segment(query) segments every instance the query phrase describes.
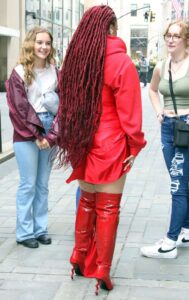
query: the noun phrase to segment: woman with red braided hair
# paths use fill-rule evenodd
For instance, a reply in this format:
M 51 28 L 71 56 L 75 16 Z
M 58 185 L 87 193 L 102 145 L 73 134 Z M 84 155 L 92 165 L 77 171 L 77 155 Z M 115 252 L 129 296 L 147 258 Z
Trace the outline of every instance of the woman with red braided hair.
M 110 290 L 114 287 L 110 278 L 110 271 L 114 250 L 119 216 L 120 202 L 125 181 L 126 173 L 130 170 L 136 156 L 145 145 L 144 135 L 141 130 L 141 123 L 142 117 L 140 87 L 137 71 L 131 60 L 126 54 L 126 47 L 123 41 L 116 36 L 117 30 L 117 23 L 115 14 L 109 6 L 102 5 L 92 7 L 86 11 L 69 45 L 60 76 L 59 86 L 60 90 L 60 105 L 58 115 L 60 135 L 59 140 L 60 151 L 59 156 L 60 166 L 67 166 L 71 164 L 73 171 L 71 175 L 67 180 L 68 183 L 77 179 L 81 190 L 81 195 L 75 225 L 75 246 L 69 262 L 73 265 L 72 278 L 74 273 L 88 277 L 93 277 L 97 279 L 96 293 L 97 295 L 99 287 Z

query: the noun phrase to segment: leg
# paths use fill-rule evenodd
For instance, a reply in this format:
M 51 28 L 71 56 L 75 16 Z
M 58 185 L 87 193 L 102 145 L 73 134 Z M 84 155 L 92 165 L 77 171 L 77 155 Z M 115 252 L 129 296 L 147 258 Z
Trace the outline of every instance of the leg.
M 167 234 L 168 238 L 172 239 L 172 240 L 176 241 L 180 233 L 181 229 L 187 222 L 186 218 L 188 209 L 188 190 L 189 174 L 188 170 L 189 158 L 189 149 L 185 148 L 175 148 L 175 155 L 172 161 L 171 167 L 169 171 L 170 172 L 171 180 L 172 207 L 171 217 L 169 230 Z
M 147 72 L 144 72 L 144 86 L 148 85 L 147 84 Z
M 188 200 L 189 196 L 188 189 L 189 174 L 188 170 L 189 156 L 189 148 L 178 148 L 173 146 L 173 139 L 174 119 L 170 118 L 165 118 L 165 119 L 162 125 L 162 137 L 163 151 L 164 157 L 166 164 L 171 180 L 172 209 L 171 216 L 170 225 L 169 230 L 167 234 L 167 237 L 174 241 L 176 241 L 183 225 L 184 225 L 184 222 L 187 222 Z
M 172 207 L 171 217 L 169 229 L 167 237 L 163 239 L 158 243 L 153 246 L 143 247 L 141 248 L 141 252 L 144 256 L 156 258 L 176 258 L 177 256 L 176 241 L 183 225 L 184 221 L 186 217 L 188 196 L 188 188 L 189 174 L 188 170 L 189 156 L 189 150 L 185 148 L 178 148 L 173 146 L 173 137 L 174 119 L 165 117 L 165 118 L 162 124 L 162 139 L 163 151 L 164 157 L 166 164 L 171 180 Z
M 34 230 L 34 234 L 36 238 L 37 238 L 42 235 L 46 235 L 48 231 L 47 229 L 48 225 L 48 192 L 49 192 L 48 188 L 48 184 L 51 170 L 52 166 L 52 162 L 49 159 L 50 151 L 52 150 L 40 150 L 39 152 L 39 156 L 37 174 L 36 187 L 36 191 L 34 200 L 33 204 L 33 208 Z
M 177 255 L 176 242 L 168 238 L 164 238 L 159 241 L 159 242 L 154 244 L 154 245 L 142 247 L 141 250 L 141 254 L 147 257 L 156 258 L 175 258 Z M 161 127 L 161 131 L 162 149 L 164 157 L 165 162 L 168 170 L 170 170 L 172 161 L 174 156 L 175 150 L 173 146 L 173 122 L 171 118 L 169 118 L 165 117 Z
M 16 200 L 17 217 L 16 230 L 16 238 L 18 242 L 25 241 L 23 240 L 34 238 L 33 227 L 33 214 L 32 210 L 33 202 L 35 195 L 35 187 L 37 174 L 38 156 L 39 152 L 37 147 L 35 143 L 31 142 L 17 142 L 13 144 L 20 175 L 20 182 L 17 193 Z
M 96 212 L 97 216 L 96 225 L 96 237 L 97 257 L 97 261 L 96 277 L 98 281 L 96 288 L 96 294 L 98 294 L 98 289 L 99 283 L 102 289 L 112 290 L 113 286 L 110 277 L 110 270 L 113 257 L 116 239 L 117 229 L 119 221 L 120 202 L 125 181 L 125 175 L 115 182 L 108 184 L 95 185 L 96 191 Z
M 187 210 L 185 219 L 183 224 L 182 227 L 189 230 L 189 199 L 188 197 L 187 206 Z
M 74 270 L 78 275 L 83 275 L 86 270 L 85 269 L 85 262 L 90 245 L 94 236 L 95 221 L 96 217 L 95 208 L 95 193 L 88 192 L 81 189 L 81 195 L 80 197 L 78 209 L 76 217 L 75 228 L 75 246 L 73 250 L 72 254 L 70 258 L 70 261 L 73 266 L 72 273 L 72 280 L 73 278 L 73 274 Z M 92 191 L 92 186 L 91 184 L 91 189 L 87 188 Z M 91 270 L 86 271 L 89 273 L 90 271 Z
M 39 238 L 39 241 L 44 244 L 51 244 L 51 239 L 47 237 L 48 215 L 48 185 L 50 174 L 52 167 L 52 162 L 50 159 L 51 148 L 46 150 L 39 150 L 39 154 L 37 174 L 36 187 L 36 192 L 34 200 L 33 208 L 34 224 L 34 233 L 36 238 Z M 47 112 L 48 113 L 43 113 L 38 115 L 42 123 L 46 133 L 47 134 L 51 127 L 54 117 L 52 114 Z
M 141 72 L 140 75 L 140 83 L 141 81 L 144 85 L 144 72 Z
M 76 193 L 76 213 L 77 213 L 79 202 L 81 192 L 80 191 L 80 187 L 78 187 Z
M 117 229 L 119 221 L 119 215 L 120 203 L 122 194 L 116 194 L 97 192 L 96 195 L 96 211 L 97 215 L 96 228 L 96 235 L 97 257 L 97 266 L 96 277 L 102 288 L 109 290 L 113 289 L 113 285 L 110 278 L 110 270 L 113 257 L 116 239 Z M 98 293 L 98 284 L 97 286 L 97 295 Z
M 95 210 L 96 202 L 96 195 L 104 194 L 109 191 L 116 194 L 116 199 L 120 194 L 120 190 L 122 194 L 125 180 L 125 175 L 122 178 L 115 182 L 110 184 L 94 185 L 87 183 L 83 181 L 78 181 L 81 189 L 81 198 L 80 198 L 78 210 L 76 218 L 75 233 L 75 239 L 76 243 L 70 260 L 77 274 L 83 274 L 87 277 L 95 277 L 96 273 L 96 252 L 94 244 L 94 238 L 96 223 L 96 214 Z M 104 207 L 104 211 L 108 208 Z M 96 190 L 99 193 L 95 193 Z M 78 265 L 79 267 L 79 273 L 78 270 Z M 80 233 L 83 232 L 83 234 Z

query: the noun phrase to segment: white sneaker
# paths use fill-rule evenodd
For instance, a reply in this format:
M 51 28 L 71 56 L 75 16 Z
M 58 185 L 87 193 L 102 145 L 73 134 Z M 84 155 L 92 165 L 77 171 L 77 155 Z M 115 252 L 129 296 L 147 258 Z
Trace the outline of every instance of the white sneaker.
M 182 228 L 181 232 L 178 237 L 178 239 L 176 243 L 176 246 L 179 247 L 188 247 L 189 245 L 189 229 L 183 228 Z
M 175 258 L 177 257 L 177 253 L 176 242 L 166 237 L 165 237 L 153 245 L 151 246 L 142 247 L 141 250 L 141 254 L 144 256 L 151 258 Z

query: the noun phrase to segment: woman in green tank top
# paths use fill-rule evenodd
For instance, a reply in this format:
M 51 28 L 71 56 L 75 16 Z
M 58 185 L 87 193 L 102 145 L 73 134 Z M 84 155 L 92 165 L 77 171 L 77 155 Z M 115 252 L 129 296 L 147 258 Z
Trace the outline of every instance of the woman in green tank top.
M 173 145 L 173 134 L 175 121 L 176 117 L 169 88 L 169 78 L 168 69 L 171 61 L 171 71 L 174 91 L 179 117 L 189 124 L 189 57 L 188 53 L 189 39 L 189 25 L 182 21 L 176 21 L 169 24 L 164 34 L 164 39 L 169 55 L 167 59 L 162 62 L 158 63 L 154 70 L 149 89 L 149 94 L 152 105 L 157 115 L 157 119 L 161 125 L 161 136 L 162 148 L 165 161 L 171 180 L 171 184 L 170 188 L 172 199 L 172 209 L 169 228 L 166 236 L 154 245 L 141 248 L 141 254 L 147 257 L 156 258 L 177 258 L 177 248 L 189 246 L 189 193 L 188 189 L 189 175 L 189 148 L 177 147 Z M 160 92 L 163 96 L 163 108 L 160 99 Z

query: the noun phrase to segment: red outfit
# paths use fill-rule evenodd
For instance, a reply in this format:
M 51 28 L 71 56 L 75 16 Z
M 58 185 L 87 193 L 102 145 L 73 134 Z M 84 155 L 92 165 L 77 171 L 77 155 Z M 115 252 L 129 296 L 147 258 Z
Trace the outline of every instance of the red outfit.
M 97 184 L 112 182 L 120 178 L 125 173 L 129 171 L 129 167 L 124 171 L 123 161 L 130 155 L 136 156 L 146 144 L 142 130 L 141 132 L 142 122 L 142 112 L 141 101 L 140 84 L 136 68 L 126 53 L 126 47 L 124 42 L 120 38 L 112 36 L 107 37 L 106 53 L 104 71 L 104 84 L 102 92 L 102 113 L 98 130 L 95 134 L 92 148 L 91 149 L 86 158 L 78 168 L 74 169 L 71 175 L 67 180 L 68 184 L 71 180 L 80 179 L 90 183 Z

